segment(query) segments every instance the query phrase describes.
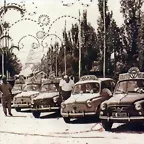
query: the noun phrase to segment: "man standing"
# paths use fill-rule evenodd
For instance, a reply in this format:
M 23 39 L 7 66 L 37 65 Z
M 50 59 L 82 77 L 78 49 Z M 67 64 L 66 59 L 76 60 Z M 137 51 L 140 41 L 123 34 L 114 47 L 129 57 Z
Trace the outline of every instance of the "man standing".
M 2 79 L 2 84 L 0 86 L 0 90 L 2 93 L 2 98 L 1 98 L 3 109 L 5 116 L 7 116 L 7 109 L 8 107 L 8 112 L 10 116 L 12 116 L 11 111 L 11 97 L 12 91 L 11 93 L 12 88 L 10 84 L 7 82 L 7 78 L 4 76 Z
M 0 74 L 0 86 L 2 83 L 2 76 Z M 0 102 L 1 104 L 2 93 L 0 90 Z
M 64 102 L 66 100 L 70 97 L 71 93 L 71 92 L 74 86 L 74 81 L 71 79 L 66 75 L 65 74 L 64 79 L 61 83 L 61 84 L 62 98 Z

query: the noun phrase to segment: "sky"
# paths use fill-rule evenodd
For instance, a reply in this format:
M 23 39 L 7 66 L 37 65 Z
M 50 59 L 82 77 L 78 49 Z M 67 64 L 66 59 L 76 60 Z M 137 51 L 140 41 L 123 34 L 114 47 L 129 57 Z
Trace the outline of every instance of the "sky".
M 37 24 L 39 16 L 41 15 L 45 15 L 49 16 L 50 20 L 50 24 L 59 17 L 63 16 L 64 15 L 69 15 L 78 18 L 79 14 L 79 9 L 81 13 L 84 9 L 87 9 L 87 14 L 88 20 L 95 29 L 96 31 L 97 27 L 97 20 L 99 15 L 97 3 L 97 0 L 93 0 L 93 2 L 92 3 L 88 2 L 91 0 L 81 0 L 82 3 L 88 3 L 91 5 L 88 7 L 83 6 L 76 0 L 63 0 L 65 4 L 66 3 L 74 2 L 74 5 L 69 7 L 64 7 L 61 0 L 22 0 L 24 1 L 18 0 L 7 0 L 7 3 L 17 3 L 21 5 L 24 3 L 27 11 L 24 16 L 23 18 L 22 18 L 20 13 L 17 11 L 12 9 L 8 11 L 4 17 L 4 21 L 6 21 L 11 24 L 10 25 L 9 34 L 13 39 L 13 43 L 17 46 L 20 39 L 24 36 L 27 36 L 20 42 L 20 46 L 21 50 L 20 51 L 14 50 L 14 52 L 18 57 L 21 61 L 23 65 L 25 64 L 28 58 L 29 51 L 32 50 L 30 54 L 33 54 L 32 59 L 30 56 L 29 58 L 32 62 L 36 62 L 40 60 L 43 54 L 47 51 L 47 47 L 45 47 L 45 46 L 55 42 L 56 40 L 59 42 L 61 41 L 53 35 L 52 35 L 48 37 L 44 40 L 44 47 L 40 46 L 39 48 L 35 49 L 33 49 L 32 48 L 32 44 L 37 42 L 37 40 L 33 37 L 36 37 L 36 33 L 39 31 L 43 31 L 47 33 L 49 29 L 49 25 L 41 27 Z M 68 31 L 71 27 L 71 25 L 78 22 L 76 19 L 74 19 L 66 17 L 67 18 L 62 18 L 56 21 L 51 27 L 49 33 L 51 34 L 55 34 L 59 37 L 62 38 L 62 30 L 64 29 L 65 21 L 66 19 L 66 28 Z M 123 20 L 122 15 L 120 12 L 120 0 L 108 0 L 109 11 L 110 10 L 114 11 L 113 12 L 113 16 L 119 26 L 123 23 Z M 3 6 L 3 0 L 0 0 L 0 6 Z M 41 39 L 38 39 L 38 40 L 41 45 Z M 22 20 L 25 18 L 29 19 L 31 20 Z M 22 21 L 18 22 L 17 23 L 17 21 L 21 20 Z M 32 35 L 33 36 L 28 36 L 28 35 Z M 36 12 L 36 14 L 33 13 Z

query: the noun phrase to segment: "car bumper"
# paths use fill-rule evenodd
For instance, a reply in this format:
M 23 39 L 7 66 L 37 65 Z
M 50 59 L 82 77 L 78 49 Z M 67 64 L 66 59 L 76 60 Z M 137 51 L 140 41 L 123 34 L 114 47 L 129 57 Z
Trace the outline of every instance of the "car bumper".
M 31 108 L 31 111 L 35 111 L 46 112 L 56 111 L 60 109 L 59 107 L 49 107 L 45 108 Z
M 92 116 L 96 114 L 95 112 L 91 112 L 83 113 L 85 112 L 81 113 L 62 113 L 61 111 L 61 115 L 64 117 L 68 117 L 77 118 L 87 116 Z
M 110 121 L 111 122 L 121 123 L 125 122 L 123 123 L 132 122 L 144 122 L 144 117 L 143 116 L 129 117 L 119 118 L 111 117 L 103 116 L 98 117 L 102 120 Z
M 12 107 L 15 108 L 31 108 L 31 105 L 25 104 L 13 104 Z

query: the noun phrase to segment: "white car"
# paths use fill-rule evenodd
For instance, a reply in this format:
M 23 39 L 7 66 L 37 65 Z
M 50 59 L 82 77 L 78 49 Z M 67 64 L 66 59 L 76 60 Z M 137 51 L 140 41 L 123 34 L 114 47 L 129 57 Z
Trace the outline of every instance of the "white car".
M 28 83 L 28 84 L 24 86 L 23 92 L 22 92 L 14 97 L 13 100 L 13 106 L 17 112 L 21 111 L 21 109 L 30 108 L 31 108 L 31 103 L 32 99 L 38 96 L 39 95 L 40 87 L 41 89 L 41 84 L 39 83 Z
M 107 86 L 104 88 L 108 88 L 111 92 L 113 92 L 115 84 L 114 80 L 110 78 L 97 78 L 96 76 L 92 75 L 88 75 L 81 77 L 81 78 L 75 85 L 72 91 L 70 98 L 69 98 L 61 104 L 61 114 L 63 118 L 66 123 L 69 123 L 71 118 L 77 118 L 89 116 L 94 116 L 98 117 L 99 116 L 99 112 L 100 104 L 104 101 L 110 98 L 109 96 L 103 96 L 101 95 L 102 89 L 102 85 L 103 85 Z

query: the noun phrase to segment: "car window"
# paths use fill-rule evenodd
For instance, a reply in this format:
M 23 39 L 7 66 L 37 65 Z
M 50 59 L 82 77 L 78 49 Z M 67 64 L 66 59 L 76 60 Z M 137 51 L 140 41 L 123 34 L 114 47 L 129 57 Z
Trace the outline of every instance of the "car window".
M 86 93 L 98 93 L 100 88 L 100 87 L 99 83 L 90 82 L 90 83 L 76 84 L 73 89 L 72 94 Z
M 112 84 L 115 85 L 111 82 L 113 81 L 107 80 L 109 81 L 103 81 L 101 84 L 101 90 L 105 88 L 107 88 L 112 91 Z
M 129 94 L 129 92 L 134 93 L 136 93 L 140 91 L 140 92 L 144 92 L 144 81 L 139 79 L 137 80 L 130 80 L 122 81 L 117 84 L 116 88 L 115 92 L 116 91 L 115 93 L 124 93 L 128 92 Z
M 26 91 L 40 91 L 41 85 L 39 84 L 27 84 L 24 88 L 23 90 Z
M 58 84 L 53 84 L 47 83 L 49 84 L 44 84 L 41 89 L 41 92 L 58 92 L 59 88 Z

